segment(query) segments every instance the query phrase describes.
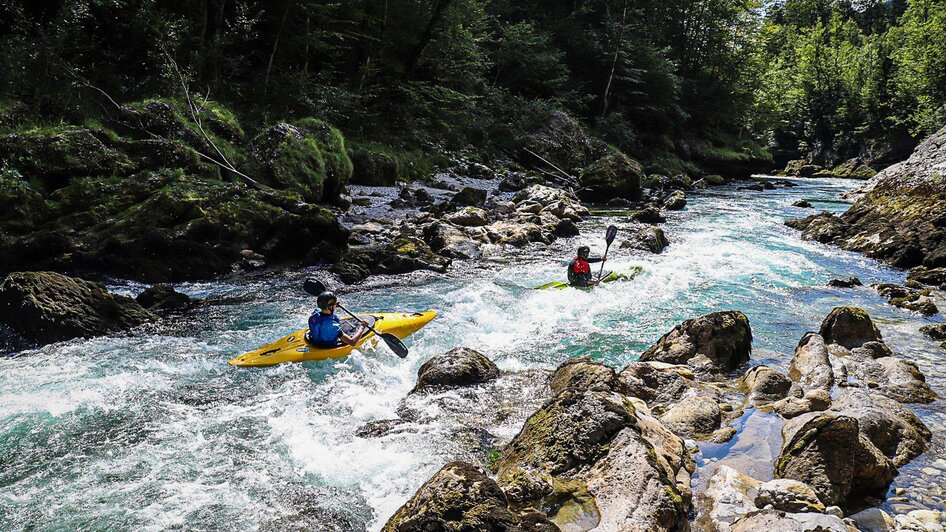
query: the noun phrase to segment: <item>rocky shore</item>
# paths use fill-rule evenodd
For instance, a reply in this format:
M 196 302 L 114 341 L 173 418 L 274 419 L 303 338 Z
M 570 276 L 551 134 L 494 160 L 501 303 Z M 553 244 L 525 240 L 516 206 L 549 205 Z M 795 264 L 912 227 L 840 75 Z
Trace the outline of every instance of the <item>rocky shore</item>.
M 720 531 L 779 530 L 942 530 L 940 512 L 919 510 L 892 517 L 878 508 L 898 470 L 926 450 L 932 433 L 907 405 L 935 399 L 916 365 L 893 354 L 868 314 L 858 308 L 838 307 L 825 317 L 818 331 L 802 336 L 787 373 L 751 361 L 752 333 L 748 317 L 737 311 L 719 312 L 682 322 L 636 360 L 619 371 L 584 356 L 566 361 L 548 376 L 548 396 L 509 441 L 492 438 L 497 450 L 476 461 L 454 461 L 443 466 L 390 519 L 382 530 L 576 530 L 675 531 L 692 529 Z M 727 465 L 704 465 L 699 474 L 710 478 L 697 489 L 691 478 L 697 468 L 693 457 L 702 443 L 724 442 L 735 434 L 734 422 L 752 408 L 779 416 L 781 448 L 771 466 L 774 480 L 760 481 Z M 420 369 L 416 390 L 474 389 L 515 376 L 501 374 L 486 356 L 464 347 L 431 359 Z

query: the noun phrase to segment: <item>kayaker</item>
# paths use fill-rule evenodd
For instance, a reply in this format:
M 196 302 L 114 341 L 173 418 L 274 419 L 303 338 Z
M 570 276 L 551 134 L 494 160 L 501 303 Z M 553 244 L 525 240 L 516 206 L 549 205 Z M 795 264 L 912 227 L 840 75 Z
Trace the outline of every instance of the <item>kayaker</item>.
M 572 259 L 568 266 L 567 275 L 569 283 L 573 286 L 583 287 L 596 285 L 600 281 L 593 279 L 591 271 L 590 263 L 606 262 L 606 257 L 596 258 L 589 257 L 590 249 L 588 246 L 579 246 L 577 256 Z
M 332 348 L 337 346 L 339 341 L 346 345 L 355 346 L 367 331 L 367 323 L 363 320 L 359 320 L 360 324 L 355 333 L 350 336 L 344 333 L 341 329 L 340 319 L 334 314 L 337 303 L 337 297 L 333 292 L 327 291 L 320 294 L 317 298 L 317 310 L 309 317 L 309 335 L 312 343 L 321 348 Z

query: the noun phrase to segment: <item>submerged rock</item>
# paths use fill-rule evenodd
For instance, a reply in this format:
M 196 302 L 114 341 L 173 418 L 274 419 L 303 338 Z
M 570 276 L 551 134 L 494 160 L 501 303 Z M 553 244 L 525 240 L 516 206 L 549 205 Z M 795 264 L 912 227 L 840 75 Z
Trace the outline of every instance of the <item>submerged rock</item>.
M 538 512 L 516 513 L 510 510 L 503 490 L 478 467 L 464 462 L 452 462 L 447 464 L 422 486 L 390 519 L 381 530 L 385 532 L 409 532 L 427 530 L 504 530 L 512 532 L 541 531 L 553 532 L 559 529 Z
M 16 272 L 8 275 L 0 286 L 0 321 L 27 339 L 43 344 L 67 340 L 79 337 L 92 337 L 125 330 L 159 318 L 147 310 L 130 297 L 112 294 L 99 284 L 51 272 Z
M 857 286 L 861 286 L 864 284 L 856 277 L 851 277 L 847 280 L 841 279 L 833 279 L 828 282 L 828 286 L 842 288 L 849 288 Z
M 467 386 L 482 383 L 499 377 L 499 369 L 488 357 L 474 350 L 464 347 L 457 347 L 443 354 L 433 357 L 424 363 L 418 371 L 418 379 L 412 393 L 443 387 Z
M 154 311 L 170 311 L 185 310 L 196 303 L 194 300 L 185 294 L 179 293 L 170 286 L 165 284 L 157 284 L 150 287 L 137 296 L 135 299 L 142 307 Z
M 710 314 L 684 322 L 662 337 L 657 343 L 642 354 L 640 361 L 656 361 L 674 364 L 686 364 L 712 372 L 726 372 L 731 371 L 748 362 L 751 350 L 752 334 L 748 319 L 744 314 L 738 311 L 725 311 Z
M 809 201 L 805 200 L 797 200 L 791 204 L 793 207 L 806 208 L 813 208 L 812 204 Z

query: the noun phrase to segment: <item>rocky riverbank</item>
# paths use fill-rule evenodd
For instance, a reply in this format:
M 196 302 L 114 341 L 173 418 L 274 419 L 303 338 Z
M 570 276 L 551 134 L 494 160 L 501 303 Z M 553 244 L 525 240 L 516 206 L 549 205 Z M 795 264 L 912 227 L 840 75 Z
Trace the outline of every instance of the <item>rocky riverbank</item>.
M 906 404 L 930 402 L 935 396 L 914 364 L 893 355 L 870 316 L 858 308 L 838 307 L 824 319 L 819 330 L 803 335 L 787 375 L 751 361 L 752 333 L 748 317 L 739 312 L 720 312 L 686 321 L 670 331 L 636 361 L 618 371 L 586 357 L 568 360 L 549 375 L 548 398 L 525 422 L 518 434 L 491 453 L 483 461 L 446 463 L 383 527 L 391 531 L 430 529 L 579 530 L 680 530 L 747 531 L 767 527 L 774 530 L 940 530 L 943 517 L 936 511 L 915 511 L 895 517 L 873 507 L 884 499 L 897 470 L 925 451 L 932 433 Z M 734 422 L 751 408 L 775 413 L 781 418 L 781 450 L 771 466 L 776 480 L 762 482 L 726 465 L 700 471 L 711 478 L 696 492 L 690 479 L 697 467 L 691 456 L 702 442 L 722 442 L 735 435 Z M 484 355 L 462 348 L 429 360 L 419 372 L 417 389 L 471 389 L 504 379 Z

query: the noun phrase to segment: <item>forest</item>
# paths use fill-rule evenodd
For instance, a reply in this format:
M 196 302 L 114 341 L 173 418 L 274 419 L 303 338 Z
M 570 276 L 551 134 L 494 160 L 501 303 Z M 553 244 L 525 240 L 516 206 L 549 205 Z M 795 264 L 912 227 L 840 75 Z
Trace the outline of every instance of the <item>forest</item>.
M 64 123 L 80 124 L 108 118 L 110 105 L 155 97 L 181 97 L 183 76 L 190 90 L 233 110 L 243 125 L 264 125 L 276 120 L 317 117 L 341 129 L 351 145 L 373 142 L 392 150 L 432 154 L 471 146 L 486 154 L 509 148 L 556 110 L 565 111 L 604 141 L 641 161 L 649 172 L 697 174 L 701 161 L 806 159 L 828 165 L 857 155 L 879 166 L 905 158 L 919 140 L 946 122 L 946 2 L 935 0 L 795 0 L 768 2 L 749 0 L 572 0 L 540 1 L 478 0 L 271 0 L 204 0 L 186 3 L 162 0 L 72 0 L 35 2 L 15 1 L 0 5 L 0 127 L 9 132 Z

